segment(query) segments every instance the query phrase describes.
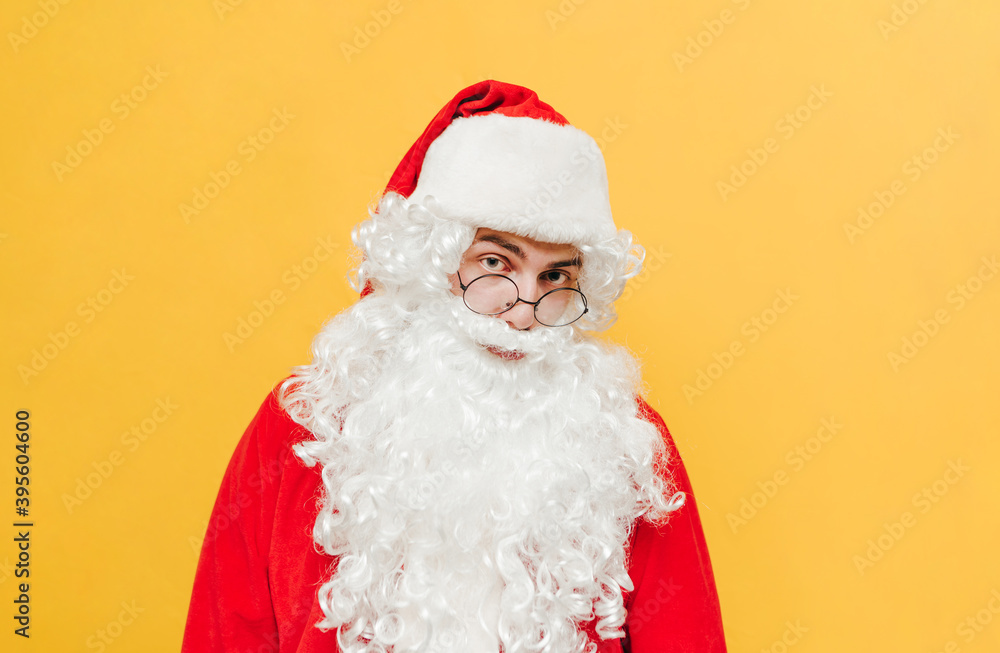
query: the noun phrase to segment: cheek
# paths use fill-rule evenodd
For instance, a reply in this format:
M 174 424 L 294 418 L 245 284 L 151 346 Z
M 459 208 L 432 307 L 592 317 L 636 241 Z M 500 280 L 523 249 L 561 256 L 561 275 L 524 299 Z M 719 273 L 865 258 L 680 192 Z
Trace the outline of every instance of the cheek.
M 453 274 L 448 276 L 451 287 L 451 292 L 455 295 L 461 296 L 463 294 L 457 274 Z
M 461 296 L 464 292 L 461 287 L 462 280 L 467 284 L 477 276 L 474 261 L 470 263 L 464 256 L 458 269 L 455 273 L 448 275 L 448 280 L 451 287 L 451 292 L 455 295 Z M 459 278 L 461 274 L 461 281 Z

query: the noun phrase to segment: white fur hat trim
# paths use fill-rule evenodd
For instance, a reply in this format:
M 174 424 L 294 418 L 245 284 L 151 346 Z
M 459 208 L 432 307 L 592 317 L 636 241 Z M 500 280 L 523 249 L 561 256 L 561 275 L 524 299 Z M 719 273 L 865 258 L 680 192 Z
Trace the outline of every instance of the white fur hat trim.
M 610 209 L 607 176 L 602 154 L 594 139 L 579 129 L 539 119 L 491 113 L 455 119 L 428 148 L 411 200 L 422 203 L 432 196 L 440 216 L 477 227 L 484 227 L 528 237 L 544 242 L 579 245 L 594 243 L 614 236 L 616 232 Z

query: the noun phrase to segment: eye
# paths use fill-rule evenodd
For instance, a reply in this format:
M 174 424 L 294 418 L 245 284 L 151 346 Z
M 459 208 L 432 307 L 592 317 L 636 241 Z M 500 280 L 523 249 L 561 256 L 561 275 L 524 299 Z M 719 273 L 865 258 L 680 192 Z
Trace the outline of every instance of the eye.
M 565 272 L 561 270 L 550 270 L 542 274 L 542 280 L 553 285 L 565 285 L 571 281 L 571 277 Z
M 480 259 L 481 264 L 488 272 L 500 274 L 509 271 L 504 260 L 501 258 L 494 256 L 486 256 Z

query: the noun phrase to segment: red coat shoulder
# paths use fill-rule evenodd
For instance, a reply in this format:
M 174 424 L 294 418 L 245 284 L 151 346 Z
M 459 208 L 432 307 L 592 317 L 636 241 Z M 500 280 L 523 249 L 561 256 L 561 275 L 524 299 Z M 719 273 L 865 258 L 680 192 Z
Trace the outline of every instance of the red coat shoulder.
M 272 650 L 280 653 L 311 650 L 334 650 L 333 634 L 306 627 L 322 618 L 316 599 L 318 585 L 328 572 L 332 559 L 315 550 L 311 533 L 321 486 L 319 469 L 306 467 L 292 449 L 295 444 L 311 436 L 283 411 L 273 390 L 265 399 L 239 441 L 226 469 L 203 542 L 192 593 L 182 648 L 183 653 L 218 653 L 247 650 Z M 326 640 L 314 648 L 301 648 L 305 640 Z
M 667 472 L 676 490 L 685 493 L 685 504 L 672 513 L 665 525 L 657 527 L 643 520 L 637 525 L 630 550 L 629 573 L 635 588 L 626 598 L 627 617 L 626 624 L 631 653 L 725 653 L 726 648 L 717 589 L 695 497 L 689 477 L 672 437 L 662 418 L 648 403 L 639 397 L 638 402 L 640 415 L 658 428 L 668 450 Z

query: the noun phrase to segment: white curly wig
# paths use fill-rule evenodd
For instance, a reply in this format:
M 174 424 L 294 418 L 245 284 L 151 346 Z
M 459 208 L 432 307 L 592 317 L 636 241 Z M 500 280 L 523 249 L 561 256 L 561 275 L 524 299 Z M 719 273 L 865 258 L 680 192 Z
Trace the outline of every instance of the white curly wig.
M 361 253 L 361 259 L 351 278 L 352 287 L 360 293 L 368 283 L 386 292 L 415 294 L 421 301 L 432 295 L 450 291 L 449 276 L 457 270 L 462 256 L 472 243 L 476 233 L 476 228 L 454 220 L 437 217 L 432 199 L 426 202 L 427 206 L 406 199 L 389 191 L 381 199 L 376 210 L 370 211 L 370 218 L 357 226 L 353 233 L 353 241 Z M 589 311 L 574 326 L 579 329 L 599 331 L 608 328 L 618 318 L 613 304 L 622 294 L 627 280 L 640 272 L 645 252 L 641 245 L 634 243 L 630 232 L 620 229 L 615 235 L 601 240 L 576 245 L 583 263 L 579 281 L 581 290 L 587 298 Z M 522 232 L 513 232 L 520 236 L 532 236 Z

